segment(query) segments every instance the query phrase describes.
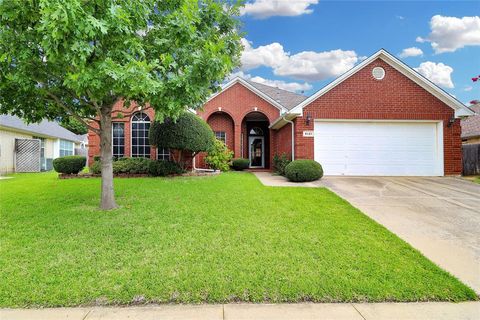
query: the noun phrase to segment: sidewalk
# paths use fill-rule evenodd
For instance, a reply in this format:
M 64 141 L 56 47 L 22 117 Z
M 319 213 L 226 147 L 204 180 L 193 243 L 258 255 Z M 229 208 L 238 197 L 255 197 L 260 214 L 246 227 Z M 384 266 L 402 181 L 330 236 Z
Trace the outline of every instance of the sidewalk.
M 62 319 L 75 320 L 119 320 L 130 319 L 153 320 L 177 320 L 184 319 L 207 320 L 245 320 L 249 319 L 256 320 L 290 320 L 297 319 L 308 320 L 312 319 L 359 320 L 381 319 L 390 320 L 398 319 L 404 320 L 408 319 L 423 320 L 448 320 L 452 319 L 461 320 L 480 320 L 480 302 L 449 303 L 437 302 L 427 303 L 372 303 L 338 304 L 316 304 L 312 303 L 292 304 L 236 304 L 214 305 L 173 305 L 134 307 L 103 307 L 81 308 L 33 309 L 0 309 L 0 320 L 58 320 Z
M 322 187 L 324 186 L 321 180 L 310 182 L 291 182 L 286 178 L 279 175 L 275 175 L 270 172 L 266 172 L 260 171 L 262 172 L 253 172 L 254 175 L 259 179 L 262 184 L 266 186 L 283 187 L 310 187 L 314 188 L 318 187 Z

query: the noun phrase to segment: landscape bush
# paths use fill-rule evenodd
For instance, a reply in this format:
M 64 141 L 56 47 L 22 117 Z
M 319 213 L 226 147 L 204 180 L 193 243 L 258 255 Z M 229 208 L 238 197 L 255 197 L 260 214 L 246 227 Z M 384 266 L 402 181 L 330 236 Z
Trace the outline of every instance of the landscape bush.
M 305 160 L 296 160 L 289 163 L 285 168 L 285 175 L 290 181 L 297 182 L 305 182 L 312 181 L 320 179 L 323 175 L 323 171 L 322 167 L 317 161 L 311 160 L 303 159 Z
M 151 161 L 149 164 L 149 174 L 152 176 L 167 176 L 177 174 L 181 174 L 185 172 L 182 167 L 182 166 L 172 161 L 156 160 L 158 161 Z
M 174 160 L 178 163 L 183 163 L 182 152 L 184 151 L 192 154 L 192 156 L 200 152 L 206 152 L 212 149 L 214 146 L 215 137 L 211 128 L 205 121 L 198 116 L 190 112 L 185 112 L 176 119 L 166 119 L 162 122 L 154 121 L 149 129 L 149 140 L 151 144 L 159 148 L 165 148 L 180 151 L 172 156 L 177 157 Z
M 180 165 L 172 161 L 154 160 L 146 158 L 119 158 L 113 162 L 113 174 L 148 174 L 154 176 L 166 176 L 174 174 L 180 174 L 185 172 Z M 101 174 L 101 161 L 95 161 L 90 167 L 90 172 L 94 174 Z
M 232 160 L 232 164 L 231 166 L 234 170 L 239 171 L 241 171 L 249 168 L 250 161 L 248 160 L 250 159 L 241 158 L 237 158 Z
M 67 174 L 77 174 L 81 171 L 82 171 L 86 164 L 86 157 L 82 156 L 63 156 L 65 157 L 60 157 L 53 160 L 53 166 L 56 172 Z
M 213 149 L 210 150 L 205 158 L 205 161 L 209 167 L 215 170 L 226 171 L 230 170 L 230 163 L 233 156 L 233 152 L 227 148 L 227 146 L 221 141 L 215 138 Z
M 101 174 L 101 164 L 100 160 L 95 160 L 89 167 L 89 169 L 90 173 L 97 174 Z
M 273 165 L 275 173 L 279 174 L 280 175 L 285 176 L 285 168 L 291 161 L 287 154 L 283 153 L 280 156 L 277 154 L 274 155 L 273 160 Z

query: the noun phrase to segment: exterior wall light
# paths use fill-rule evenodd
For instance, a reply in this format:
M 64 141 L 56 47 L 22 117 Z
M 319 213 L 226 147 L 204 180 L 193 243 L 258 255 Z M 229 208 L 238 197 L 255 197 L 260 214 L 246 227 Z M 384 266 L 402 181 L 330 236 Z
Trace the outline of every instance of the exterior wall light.
M 311 115 L 309 114 L 306 115 L 305 123 L 308 127 L 309 126 L 311 121 Z
M 448 122 L 448 123 L 447 127 L 451 127 L 455 122 L 456 118 L 455 120 L 455 117 L 451 117 Z

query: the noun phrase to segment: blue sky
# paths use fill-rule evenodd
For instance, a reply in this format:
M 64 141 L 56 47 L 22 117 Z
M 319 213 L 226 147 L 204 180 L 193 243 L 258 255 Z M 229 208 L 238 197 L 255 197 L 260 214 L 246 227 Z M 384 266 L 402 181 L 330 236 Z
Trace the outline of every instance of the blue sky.
M 471 78 L 480 75 L 480 1 L 341 1 L 295 0 L 249 0 L 242 12 L 245 51 L 242 56 L 242 68 L 236 74 L 264 83 L 311 94 L 379 49 L 383 48 L 395 55 L 463 102 L 480 98 L 480 82 L 473 83 Z

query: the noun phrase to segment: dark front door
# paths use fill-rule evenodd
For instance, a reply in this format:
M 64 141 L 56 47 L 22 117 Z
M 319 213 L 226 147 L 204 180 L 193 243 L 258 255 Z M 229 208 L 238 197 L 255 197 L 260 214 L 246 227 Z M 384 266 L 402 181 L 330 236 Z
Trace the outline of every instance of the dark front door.
M 264 168 L 265 164 L 264 140 L 264 137 L 256 137 L 252 136 L 254 137 L 249 137 L 249 151 L 250 167 L 255 168 Z

